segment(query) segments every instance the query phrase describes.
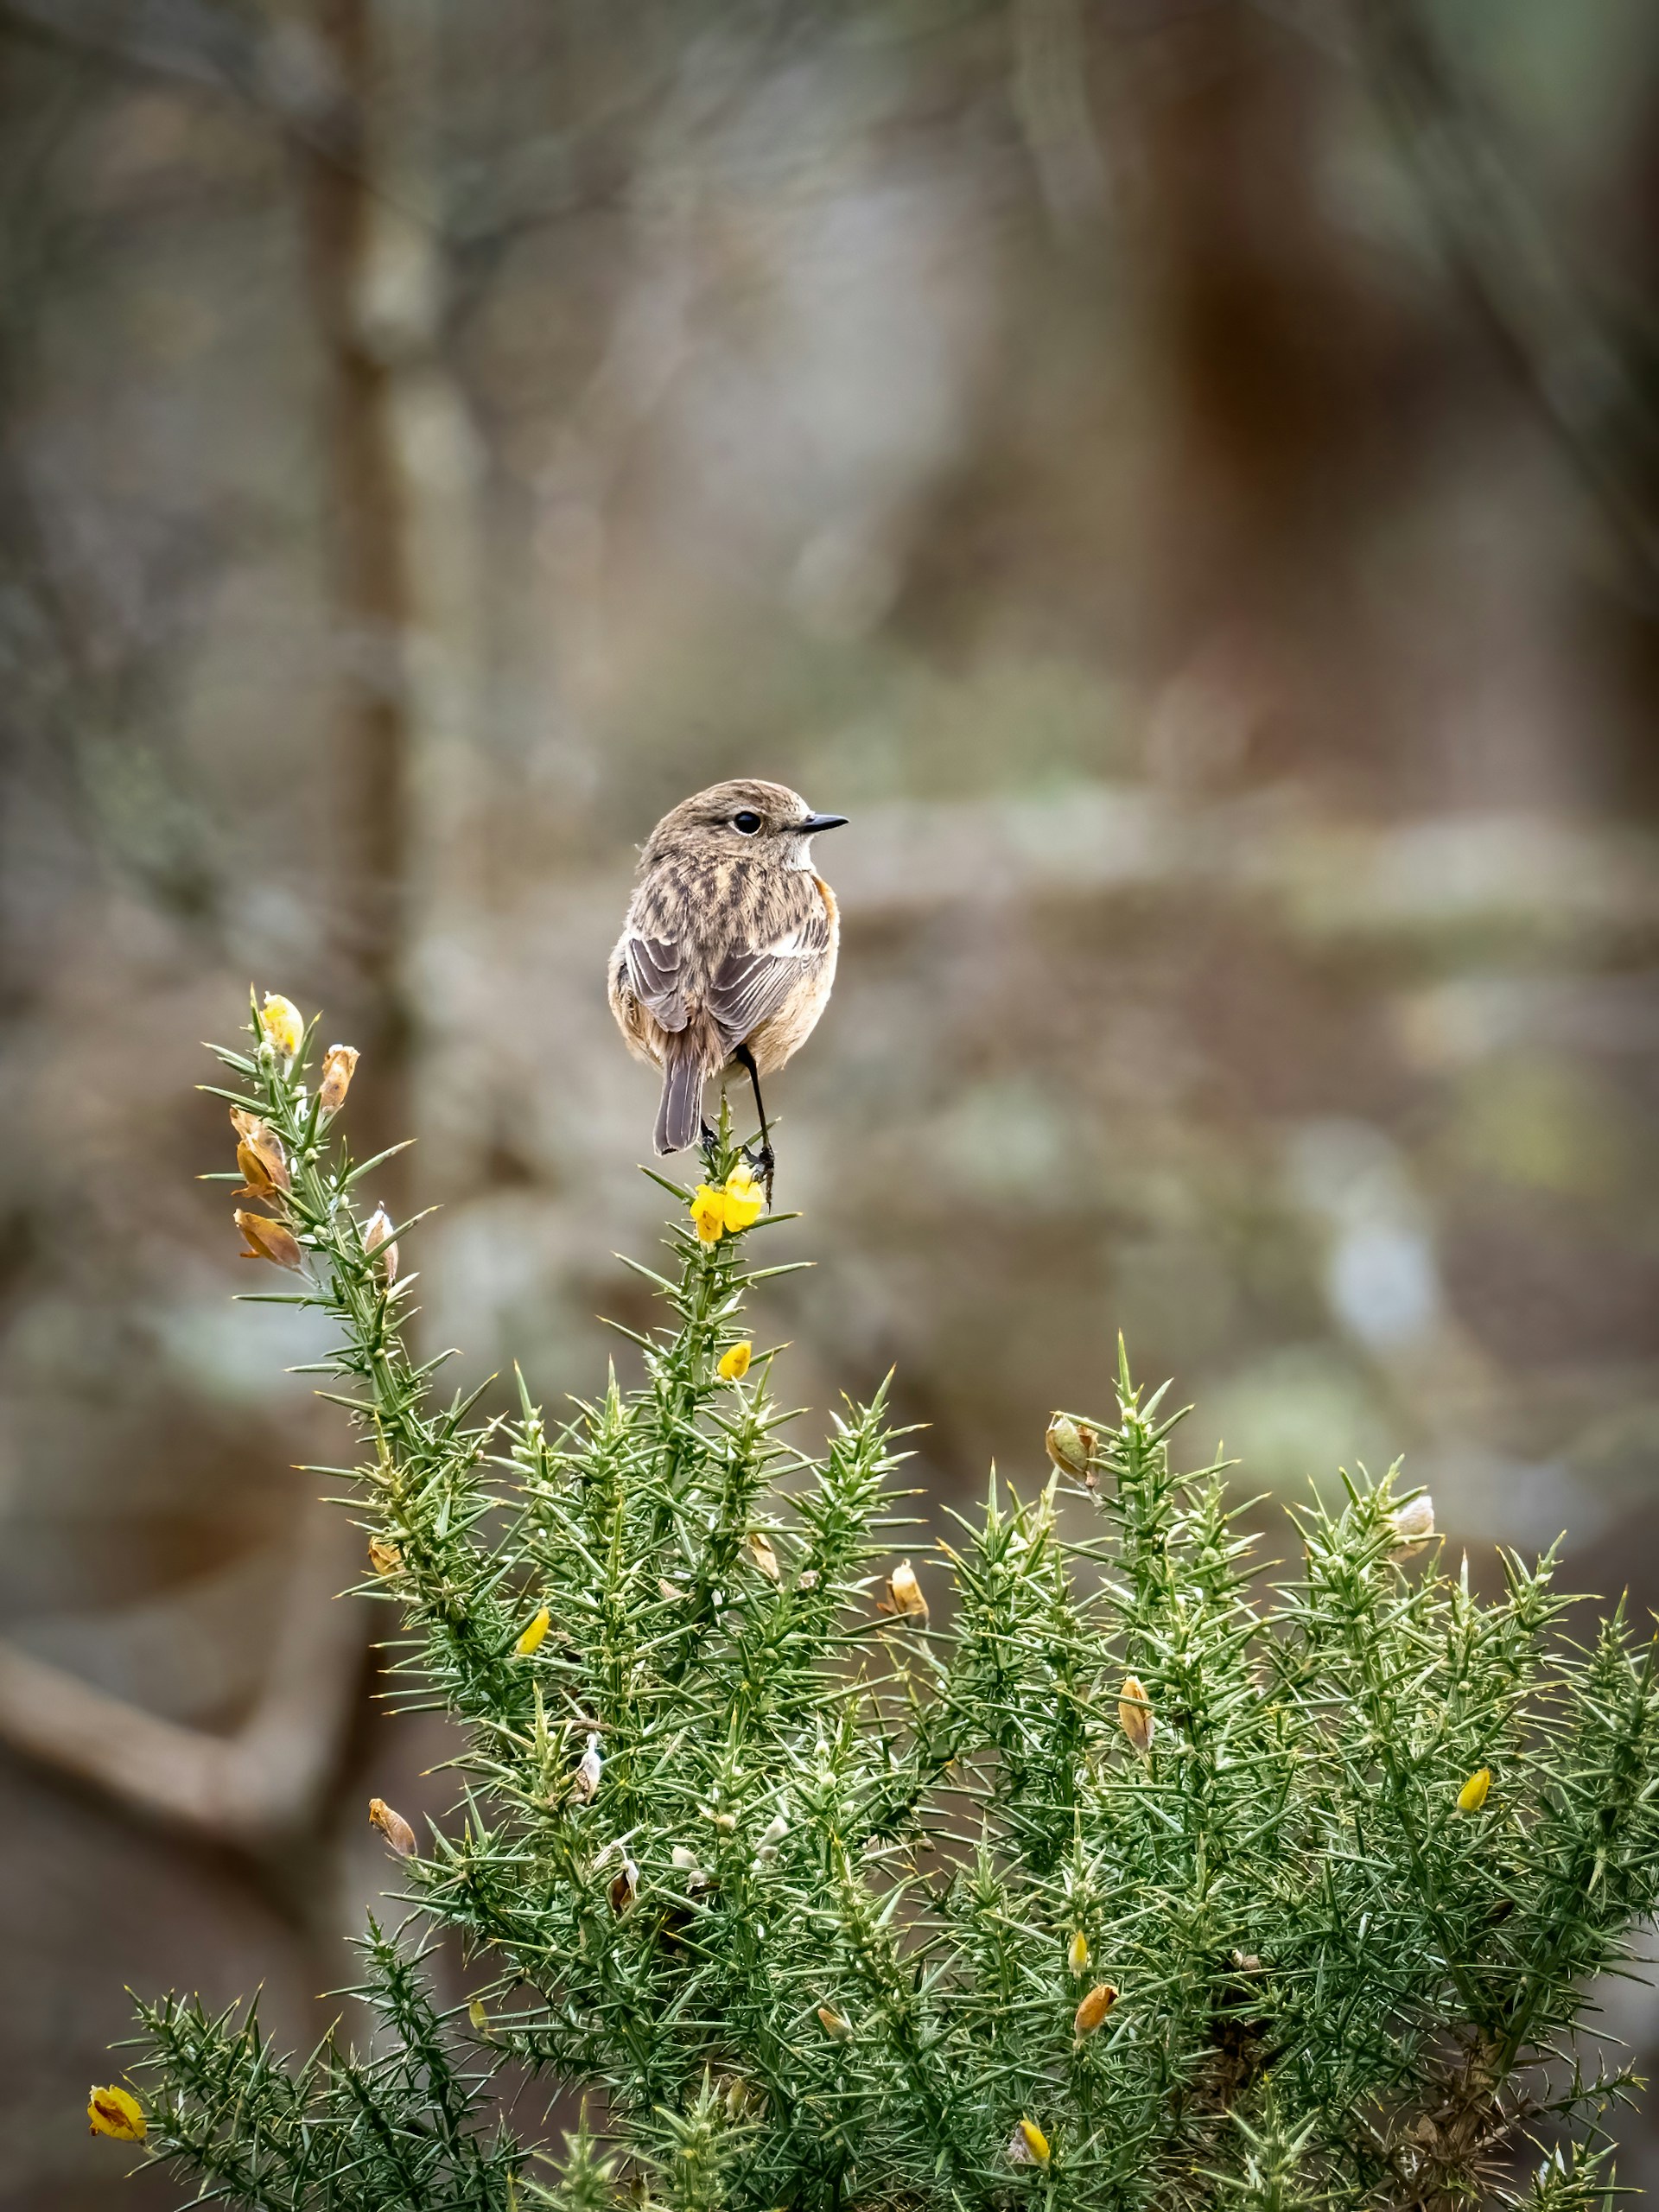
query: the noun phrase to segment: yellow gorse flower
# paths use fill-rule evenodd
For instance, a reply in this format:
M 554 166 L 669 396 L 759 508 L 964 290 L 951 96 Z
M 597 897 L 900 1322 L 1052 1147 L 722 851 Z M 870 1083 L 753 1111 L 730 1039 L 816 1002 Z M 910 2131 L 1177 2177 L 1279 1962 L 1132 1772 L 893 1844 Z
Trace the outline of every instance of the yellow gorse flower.
M 1067 1964 L 1072 1974 L 1081 1974 L 1088 1967 L 1090 1958 L 1090 1948 L 1085 1933 L 1080 1929 L 1073 1931 L 1067 1948 Z
M 536 1652 L 547 1636 L 550 1624 L 550 1612 L 549 1607 L 542 1606 L 518 1638 L 515 1647 L 517 1655 L 527 1656 Z
M 752 1342 L 746 1339 L 732 1346 L 720 1359 L 717 1364 L 717 1371 L 722 1379 L 728 1382 L 739 1382 L 745 1376 L 751 1363 L 753 1354 Z
M 1483 1767 L 1470 1777 L 1459 1792 L 1457 1805 L 1459 1812 L 1472 1813 L 1481 1809 L 1486 1801 L 1492 1778 L 1491 1769 Z
M 305 1026 L 303 1019 L 296 1007 L 283 995 L 266 993 L 259 1016 L 260 1024 L 265 1038 L 276 1052 L 285 1060 L 291 1062 L 300 1050 L 303 1040 Z
M 765 1188 L 745 1163 L 737 1165 L 721 1185 L 699 1184 L 689 1205 L 692 1222 L 701 1243 L 714 1244 L 728 1233 L 739 1233 L 752 1227 L 766 1207 Z
M 136 2098 L 118 2085 L 94 2088 L 91 2090 L 87 2109 L 91 2133 L 105 2135 L 121 2141 L 141 2144 L 147 2137 L 147 2122 L 142 2107 Z
M 728 1176 L 724 1187 L 724 1208 L 728 1230 L 735 1233 L 750 1228 L 765 1210 L 766 1198 L 764 1185 L 746 1164 L 740 1162 Z

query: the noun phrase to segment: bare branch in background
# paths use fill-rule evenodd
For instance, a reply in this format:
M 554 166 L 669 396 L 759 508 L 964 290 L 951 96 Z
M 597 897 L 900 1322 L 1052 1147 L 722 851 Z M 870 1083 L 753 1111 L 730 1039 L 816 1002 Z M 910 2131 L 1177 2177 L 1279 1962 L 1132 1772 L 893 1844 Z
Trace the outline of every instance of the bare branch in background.
M 242 1728 L 229 1737 L 184 1726 L 129 1703 L 0 1638 L 0 1740 L 39 1763 L 98 1790 L 130 1812 L 212 1842 L 257 1852 L 311 1825 L 321 1808 L 349 1725 L 359 1681 L 366 1629 L 364 1605 L 336 1595 L 357 1564 L 357 1540 L 332 1509 L 316 1505 L 305 1515 L 277 1618 L 280 1624 L 257 1700 Z

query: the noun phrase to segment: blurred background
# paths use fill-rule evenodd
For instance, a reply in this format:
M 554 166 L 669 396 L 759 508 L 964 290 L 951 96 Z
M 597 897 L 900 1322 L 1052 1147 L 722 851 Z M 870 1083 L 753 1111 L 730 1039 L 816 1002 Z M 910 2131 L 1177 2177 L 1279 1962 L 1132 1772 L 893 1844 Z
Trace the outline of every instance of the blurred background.
M 641 1177 L 654 1090 L 611 1033 L 601 979 L 639 841 L 679 796 L 733 772 L 778 777 L 854 820 L 818 849 L 846 916 L 840 985 L 811 1049 L 773 1086 L 788 1249 L 820 1264 L 766 1294 L 759 1322 L 804 1404 L 869 1389 L 891 1363 L 936 1497 L 1039 1479 L 1049 1408 L 1109 1409 L 1113 1338 L 1196 1402 L 1192 1459 L 1220 1439 L 1281 1498 L 1402 1452 L 1475 1566 L 1570 1529 L 1574 1586 L 1659 1601 L 1659 866 L 1658 13 L 1624 0 L 0 0 L 0 2199 L 10 2212 L 161 2205 L 82 2118 L 136 1990 L 264 1991 L 279 2037 L 310 2039 L 386 1865 L 362 1811 L 372 1789 L 414 1815 L 448 1802 L 442 1724 L 384 1715 L 355 1535 L 296 1464 L 347 1457 L 340 1421 L 289 1375 L 321 1341 L 293 1316 L 246 1306 L 225 1190 L 192 1179 L 230 1159 L 201 1039 L 233 1039 L 256 978 L 364 1052 L 350 1114 L 359 1152 L 419 1132 L 373 1197 L 442 1209 L 415 1240 L 426 1351 L 456 1344 L 469 1382 L 520 1357 L 537 1394 L 588 1393 L 650 1303 L 612 1255 L 652 1255 L 661 1198 Z M 1639 1993 L 1613 2018 L 1650 2048 L 1659 2019 Z

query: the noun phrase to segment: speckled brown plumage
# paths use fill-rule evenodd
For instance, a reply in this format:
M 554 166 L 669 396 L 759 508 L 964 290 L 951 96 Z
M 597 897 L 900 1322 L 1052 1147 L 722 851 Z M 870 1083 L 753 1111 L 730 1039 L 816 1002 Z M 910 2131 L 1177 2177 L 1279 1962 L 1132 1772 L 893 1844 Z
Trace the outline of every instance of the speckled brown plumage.
M 811 837 L 844 817 L 813 814 L 798 794 L 778 784 L 741 778 L 719 784 L 683 802 L 659 822 L 644 849 L 638 885 L 608 969 L 609 1003 L 631 1051 L 662 1068 L 664 1082 L 654 1142 L 659 1154 L 678 1150 L 695 1141 L 702 1124 L 702 1090 L 708 1077 L 738 1065 L 749 1069 L 765 1129 L 758 1077 L 783 1066 L 815 1027 L 830 995 L 836 967 L 840 920 L 833 893 L 810 868 Z

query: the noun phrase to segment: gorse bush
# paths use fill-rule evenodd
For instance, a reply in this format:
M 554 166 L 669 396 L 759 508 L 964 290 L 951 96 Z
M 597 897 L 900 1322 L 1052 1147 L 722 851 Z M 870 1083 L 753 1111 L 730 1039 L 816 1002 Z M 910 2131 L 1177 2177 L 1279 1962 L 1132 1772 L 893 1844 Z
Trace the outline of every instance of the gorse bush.
M 687 2212 L 834 2212 L 840 2207 L 1211 2208 L 1590 2206 L 1611 2192 L 1604 2119 L 1630 2077 L 1578 2063 L 1586 1980 L 1620 1957 L 1659 1887 L 1659 1729 L 1652 1649 L 1616 1614 L 1584 1649 L 1568 1640 L 1550 1563 L 1504 1559 L 1505 1594 L 1490 1604 L 1440 1570 L 1427 1502 L 1383 1478 L 1301 1514 L 1300 1570 L 1267 1593 L 1216 1466 L 1178 1472 L 1161 1393 L 1143 1399 L 1120 1359 L 1109 1418 L 1055 1417 L 1049 1478 L 1027 1497 L 999 1486 L 923 1574 L 894 1556 L 899 1452 L 881 1400 L 844 1411 L 821 1459 L 796 1451 L 742 1314 L 771 1224 L 725 1125 L 696 1192 L 677 1188 L 661 1332 L 635 1338 L 644 1376 L 551 1427 L 526 1398 L 517 1419 L 480 1419 L 404 1349 L 406 1230 L 359 1211 L 364 1177 L 333 1135 L 353 1056 L 331 1053 L 314 1089 L 297 1016 L 273 1000 L 231 1067 L 249 1249 L 303 1278 L 277 1297 L 326 1310 L 341 1335 L 329 1367 L 361 1446 L 350 1496 L 368 1538 L 367 1585 L 404 1622 L 409 1697 L 442 1704 L 464 1732 L 461 1802 L 427 1838 L 375 1801 L 413 1910 L 398 1935 L 370 1925 L 364 1992 L 382 2024 L 362 2052 L 333 2036 L 301 2064 L 278 2060 L 250 2012 L 213 2018 L 175 1998 L 144 2008 L 131 2094 L 105 2089 L 103 2126 L 179 2167 L 202 2197 L 257 2208 L 602 2208 L 647 2200 Z M 507 2060 L 586 2096 L 563 2159 L 520 2145 L 491 2087 Z M 461 1931 L 477 1993 L 459 2014 L 434 2005 L 421 1954 L 440 1928 Z M 925 1584 L 954 1589 L 948 1627 L 931 1626 Z M 1060 1495 L 1073 1497 L 1090 1533 L 1061 1534 Z

